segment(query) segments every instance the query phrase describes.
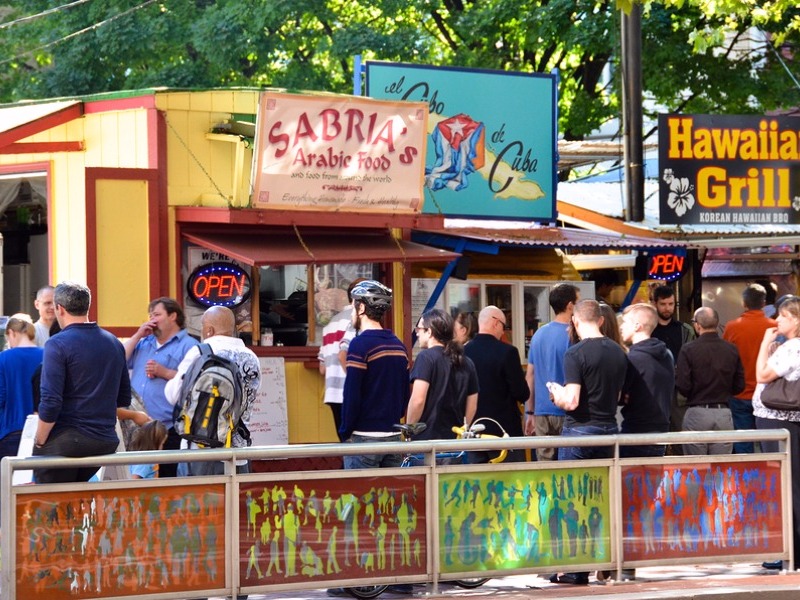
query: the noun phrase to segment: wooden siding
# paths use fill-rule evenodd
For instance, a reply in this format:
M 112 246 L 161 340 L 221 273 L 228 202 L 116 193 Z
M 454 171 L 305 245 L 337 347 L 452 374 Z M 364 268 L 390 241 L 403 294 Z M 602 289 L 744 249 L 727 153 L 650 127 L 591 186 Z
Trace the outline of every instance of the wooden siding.
M 148 200 L 146 180 L 97 180 L 96 185 L 96 216 L 98 225 L 96 233 L 97 253 L 97 288 L 95 292 L 99 300 L 97 317 L 100 324 L 105 327 L 138 327 L 146 316 L 146 308 L 150 300 L 149 269 Z

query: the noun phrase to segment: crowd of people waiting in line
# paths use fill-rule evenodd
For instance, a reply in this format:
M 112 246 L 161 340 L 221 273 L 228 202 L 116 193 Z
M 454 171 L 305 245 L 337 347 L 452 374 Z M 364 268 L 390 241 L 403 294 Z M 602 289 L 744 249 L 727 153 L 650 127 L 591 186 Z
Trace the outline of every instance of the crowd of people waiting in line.
M 406 345 L 382 323 L 392 303 L 392 290 L 375 280 L 356 280 L 349 288 L 351 303 L 324 328 L 319 371 L 325 376 L 325 403 L 331 406 L 340 440 L 357 443 L 400 440 L 395 424 L 423 422 L 428 426 L 420 439 L 452 439 L 452 426 L 487 416 L 498 424 L 488 434 L 564 436 L 786 428 L 791 432 L 792 494 L 800 499 L 800 412 L 771 410 L 759 401 L 763 385 L 779 377 L 800 380 L 800 297 L 786 296 L 775 302 L 775 320 L 764 315 L 767 293 L 761 284 L 749 284 L 742 294 L 744 313 L 727 324 L 721 336 L 718 312 L 709 307 L 697 308 L 689 325 L 675 320 L 675 293 L 669 285 L 654 289 L 651 303 L 631 304 L 619 316 L 605 303 L 579 297 L 578 287 L 567 283 L 556 285 L 548 296 L 555 318 L 534 332 L 524 373 L 517 349 L 504 341 L 508 315 L 495 305 L 453 317 L 442 309 L 426 310 L 414 327 L 421 350 L 411 365 Z M 35 304 L 41 318 L 35 323 L 25 315 L 13 315 L 6 324 L 7 350 L 0 354 L 0 457 L 16 455 L 26 416 L 39 412 L 33 454 L 75 457 L 109 454 L 117 449 L 116 419 L 133 421 L 139 428 L 131 444 L 136 449 L 175 449 L 188 446 L 173 429 L 173 411 L 183 375 L 200 354 L 197 340 L 187 334 L 182 307 L 172 298 L 156 298 L 148 306 L 149 318 L 124 344 L 88 319 L 91 291 L 81 284 L 66 282 L 39 290 Z M 201 318 L 201 338 L 216 352 L 237 362 L 245 389 L 243 420 L 247 423 L 261 379 L 257 356 L 237 337 L 234 314 L 225 307 L 211 307 Z M 197 463 L 181 466 L 170 463 L 134 467 L 132 476 L 143 477 L 222 473 L 222 462 Z M 577 447 L 536 448 L 534 461 L 610 458 L 611 446 Z M 754 453 L 753 443 L 688 443 L 670 450 L 687 454 Z M 399 466 L 401 457 L 392 452 L 344 457 L 346 469 Z M 36 482 L 87 481 L 95 468 L 36 469 Z M 663 456 L 665 445 L 621 446 L 622 457 Z M 585 583 L 588 573 L 554 575 L 556 582 Z M 795 508 L 794 548 L 800 550 L 800 512 Z M 490 452 L 470 453 L 470 462 L 487 462 Z M 515 449 L 508 460 L 525 461 L 525 452 Z M 244 438 L 234 435 L 233 447 L 248 445 Z M 777 444 L 764 442 L 761 450 L 775 452 Z M 132 396 L 141 399 L 140 411 L 130 406 Z
M 428 427 L 419 439 L 453 439 L 451 426 L 482 417 L 494 418 L 510 435 L 568 436 L 787 428 L 791 434 L 792 486 L 795 496 L 800 493 L 800 413 L 769 410 L 758 399 L 765 384 L 779 377 L 800 378 L 800 297 L 786 296 L 775 303 L 775 321 L 764 314 L 767 292 L 761 284 L 748 285 L 742 295 L 744 312 L 721 330 L 717 310 L 706 306 L 695 310 L 690 325 L 676 320 L 675 290 L 665 285 L 653 289 L 652 302 L 629 305 L 618 315 L 605 303 L 579 297 L 579 288 L 567 283 L 554 286 L 548 300 L 556 318 L 538 329 L 531 340 L 526 373 L 521 372 L 518 351 L 504 340 L 507 315 L 496 306 L 485 306 L 477 315 L 461 313 L 455 317 L 437 308 L 422 313 L 415 329 L 421 350 L 411 367 L 400 339 L 381 327 L 382 318 L 392 301 L 391 290 L 372 280 L 351 286 L 351 303 L 325 330 L 319 365 L 326 378 L 325 402 L 331 405 L 341 441 L 371 442 L 401 439 L 394 426 L 402 419 L 409 423 L 424 421 Z M 536 448 L 534 461 L 611 458 L 612 446 Z M 695 443 L 669 446 L 670 453 L 704 455 L 755 452 L 753 443 Z M 398 466 L 401 457 L 389 453 L 357 457 L 345 462 L 347 468 Z M 662 444 L 620 446 L 621 457 L 663 456 L 668 447 Z M 587 583 L 588 573 L 554 574 L 554 582 Z M 795 514 L 795 548 L 800 549 L 800 514 Z M 472 462 L 486 462 L 489 453 L 470 453 Z M 761 443 L 762 451 L 777 451 L 777 443 Z M 511 460 L 525 460 L 523 451 L 511 452 Z M 779 561 L 763 565 L 768 568 L 782 568 Z

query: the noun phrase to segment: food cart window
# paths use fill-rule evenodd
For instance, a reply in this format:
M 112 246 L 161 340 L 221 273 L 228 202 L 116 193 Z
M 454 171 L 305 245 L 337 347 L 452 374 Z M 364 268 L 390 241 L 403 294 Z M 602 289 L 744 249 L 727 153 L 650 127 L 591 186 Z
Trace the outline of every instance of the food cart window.
M 527 356 L 530 345 L 530 340 L 540 326 L 550 321 L 551 317 L 549 307 L 549 292 L 551 288 L 549 285 L 525 285 L 523 289 L 524 316 L 525 324 L 525 356 Z
M 466 312 L 475 313 L 476 319 L 481 308 L 480 301 L 480 285 L 476 284 L 460 283 L 450 283 L 448 286 L 448 312 L 455 318 L 459 313 Z
M 354 280 L 360 277 L 372 278 L 376 265 L 369 263 L 356 264 L 296 265 L 262 266 L 259 273 L 259 307 L 262 336 L 266 329 L 271 330 L 274 344 L 289 346 L 321 345 L 323 327 L 349 303 L 347 289 Z
M 515 313 L 512 309 L 513 307 L 513 288 L 512 284 L 491 284 L 486 286 L 487 305 L 494 305 L 503 311 L 505 317 L 506 329 L 504 336 L 505 341 L 510 342 L 513 338 L 513 333 L 516 326 Z

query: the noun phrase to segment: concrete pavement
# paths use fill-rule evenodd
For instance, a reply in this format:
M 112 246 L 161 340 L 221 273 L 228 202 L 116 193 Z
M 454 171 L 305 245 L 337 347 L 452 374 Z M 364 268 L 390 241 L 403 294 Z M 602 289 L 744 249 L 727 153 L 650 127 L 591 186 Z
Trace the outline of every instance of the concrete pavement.
M 422 585 L 415 586 L 414 596 L 385 593 L 379 597 L 386 600 L 399 600 L 403 598 L 457 598 L 513 600 L 548 599 L 566 600 L 600 596 L 605 600 L 778 600 L 800 600 L 800 570 L 790 573 L 764 570 L 758 563 L 714 563 L 705 565 L 691 566 L 650 567 L 637 569 L 635 581 L 598 583 L 593 575 L 588 586 L 554 584 L 535 575 L 514 576 L 491 580 L 480 588 L 469 590 L 442 583 L 438 594 L 433 595 Z M 307 600 L 328 598 L 324 589 L 251 595 L 249 600 Z

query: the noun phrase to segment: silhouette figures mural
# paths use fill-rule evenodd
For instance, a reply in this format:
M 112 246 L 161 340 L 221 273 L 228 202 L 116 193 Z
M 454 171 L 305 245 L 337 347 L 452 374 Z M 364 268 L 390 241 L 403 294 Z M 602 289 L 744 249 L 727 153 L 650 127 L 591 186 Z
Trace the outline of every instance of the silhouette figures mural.
M 779 463 L 766 461 L 720 464 L 648 466 L 622 467 L 623 529 L 624 560 L 651 560 L 657 558 L 761 554 L 769 552 L 782 552 L 781 480 Z
M 240 485 L 240 576 L 242 585 L 261 585 L 313 579 L 322 581 L 353 577 L 425 574 L 427 560 L 426 547 L 425 476 L 414 475 L 399 477 L 347 477 L 295 480 L 288 479 Z
M 454 573 L 470 571 L 519 568 L 529 566 L 582 564 L 581 563 L 610 561 L 608 467 L 592 467 L 571 469 L 484 473 L 448 473 L 439 475 L 440 492 L 439 498 L 441 550 L 440 562 L 444 573 Z

